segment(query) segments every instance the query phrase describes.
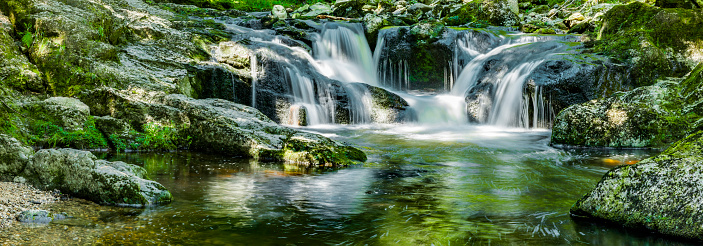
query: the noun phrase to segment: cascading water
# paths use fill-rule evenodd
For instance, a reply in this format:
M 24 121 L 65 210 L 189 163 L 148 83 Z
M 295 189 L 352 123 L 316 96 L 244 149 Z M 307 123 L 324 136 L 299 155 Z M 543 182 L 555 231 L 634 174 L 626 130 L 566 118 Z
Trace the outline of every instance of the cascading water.
M 367 123 L 371 121 L 371 108 L 372 100 L 369 92 L 365 87 L 352 85 L 348 83 L 360 82 L 375 86 L 378 84 L 374 75 L 376 70 L 373 64 L 373 57 L 365 37 L 362 25 L 357 23 L 347 24 L 343 24 L 331 22 L 324 25 L 320 34 L 316 36 L 313 48 L 314 57 L 318 63 L 318 71 L 322 74 L 345 83 L 344 88 L 348 95 L 349 101 L 349 107 L 351 123 Z
M 567 51 L 568 45 L 559 42 L 560 37 L 550 36 L 537 36 L 521 35 L 513 37 L 496 36 L 490 33 L 469 32 L 459 38 L 456 44 L 455 60 L 453 67 L 461 70 L 456 79 L 450 94 L 457 96 L 466 97 L 474 102 L 468 105 L 467 109 L 476 122 L 506 127 L 535 128 L 549 128 L 553 117 L 551 106 L 539 85 L 532 88 L 526 86 L 528 77 L 543 61 Z M 465 64 L 458 64 L 459 56 L 469 57 L 470 61 Z
M 321 72 L 328 77 L 345 82 L 360 82 L 376 86 L 375 70 L 372 54 L 364 35 L 363 26 L 357 23 L 353 24 L 343 24 L 331 22 L 325 24 L 322 28 L 321 34 L 317 37 L 313 47 L 314 56 L 322 68 Z

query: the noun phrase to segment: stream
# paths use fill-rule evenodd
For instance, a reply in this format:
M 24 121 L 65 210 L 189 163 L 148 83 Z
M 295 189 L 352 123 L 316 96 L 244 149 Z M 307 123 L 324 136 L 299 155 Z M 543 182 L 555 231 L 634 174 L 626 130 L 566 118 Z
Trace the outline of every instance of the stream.
M 642 234 L 619 227 L 572 220 L 568 212 L 571 205 L 596 184 L 602 175 L 614 165 L 635 162 L 656 153 L 642 150 L 560 150 L 548 146 L 550 131 L 472 125 L 454 126 L 400 125 L 322 125 L 301 128 L 361 147 L 370 157 L 366 164 L 340 169 L 308 169 L 280 163 L 261 163 L 254 160 L 187 152 L 157 153 L 100 154 L 102 158 L 125 161 L 143 166 L 151 178 L 167 187 L 175 196 L 172 204 L 144 209 L 106 207 L 76 199 L 52 205 L 54 212 L 66 212 L 71 218 L 40 227 L 21 225 L 15 228 L 28 243 L 74 244 L 269 245 L 582 245 L 686 245 L 685 242 L 671 241 L 649 233 Z

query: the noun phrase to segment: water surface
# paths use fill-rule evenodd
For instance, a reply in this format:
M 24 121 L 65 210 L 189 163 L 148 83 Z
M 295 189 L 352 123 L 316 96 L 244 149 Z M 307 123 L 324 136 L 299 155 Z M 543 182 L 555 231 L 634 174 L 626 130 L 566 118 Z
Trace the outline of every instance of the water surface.
M 635 162 L 655 153 L 645 151 L 561 150 L 548 147 L 550 131 L 499 128 L 484 126 L 361 125 L 357 126 L 323 126 L 299 129 L 313 131 L 358 146 L 370 156 L 366 164 L 340 169 L 307 169 L 279 163 L 263 163 L 245 159 L 184 152 L 173 153 L 113 154 L 105 156 L 108 160 L 119 160 L 144 166 L 151 177 L 169 189 L 175 198 L 172 204 L 142 210 L 96 206 L 77 200 L 54 207 L 54 211 L 65 211 L 76 218 L 37 228 L 22 227 L 22 237 L 32 237 L 30 242 L 119 244 L 236 245 L 442 245 L 684 245 L 686 242 L 672 241 L 650 233 L 638 233 L 615 226 L 573 221 L 568 214 L 570 206 L 595 185 L 602 175 L 614 165 Z

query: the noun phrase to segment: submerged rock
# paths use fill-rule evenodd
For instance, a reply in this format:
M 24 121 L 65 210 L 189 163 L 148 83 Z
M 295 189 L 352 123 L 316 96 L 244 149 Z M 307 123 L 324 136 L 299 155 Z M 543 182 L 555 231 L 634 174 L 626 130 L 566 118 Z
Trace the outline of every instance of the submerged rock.
M 631 166 L 620 166 L 606 173 L 596 187 L 572 206 L 571 215 L 578 218 L 582 217 L 610 221 L 634 228 L 646 228 L 663 234 L 699 240 L 703 240 L 703 225 L 699 222 L 703 220 L 703 154 L 703 132 L 698 132 L 674 144 L 660 155 L 640 162 Z
M 20 213 L 17 217 L 17 221 L 24 223 L 47 224 L 55 220 L 59 220 L 67 218 L 67 216 L 63 214 L 53 214 L 46 210 L 25 210 Z
M 146 171 L 142 168 L 134 165 L 121 162 L 110 162 L 98 159 L 91 152 L 68 149 L 47 149 L 38 151 L 27 165 L 21 175 L 31 184 L 41 189 L 57 189 L 64 193 L 104 204 L 139 207 L 169 203 L 172 198 L 171 193 L 159 183 L 145 179 Z

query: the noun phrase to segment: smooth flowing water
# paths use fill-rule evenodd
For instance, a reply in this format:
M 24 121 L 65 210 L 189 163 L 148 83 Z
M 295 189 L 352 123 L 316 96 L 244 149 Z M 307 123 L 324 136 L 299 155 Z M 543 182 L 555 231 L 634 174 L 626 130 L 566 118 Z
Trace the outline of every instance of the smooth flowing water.
M 641 151 L 563 151 L 548 146 L 550 132 L 499 128 L 487 126 L 431 127 L 416 125 L 363 125 L 343 127 L 322 125 L 315 128 L 305 128 L 360 147 L 370 156 L 367 164 L 341 169 L 306 169 L 278 163 L 261 163 L 250 160 L 190 153 L 132 154 L 109 155 L 106 159 L 126 161 L 144 166 L 150 177 L 166 186 L 175 197 L 172 204 L 145 209 L 135 209 L 104 207 L 73 201 L 53 208 L 57 212 L 67 212 L 73 219 L 58 221 L 41 228 L 21 227 L 16 229 L 25 237 L 37 243 L 43 240 L 57 244 L 94 242 L 110 244 L 249 245 L 568 245 L 685 245 L 684 242 L 670 241 L 651 234 L 641 234 L 618 227 L 573 221 L 568 214 L 570 206 L 597 183 L 601 176 L 615 164 L 630 163 L 654 153 Z

